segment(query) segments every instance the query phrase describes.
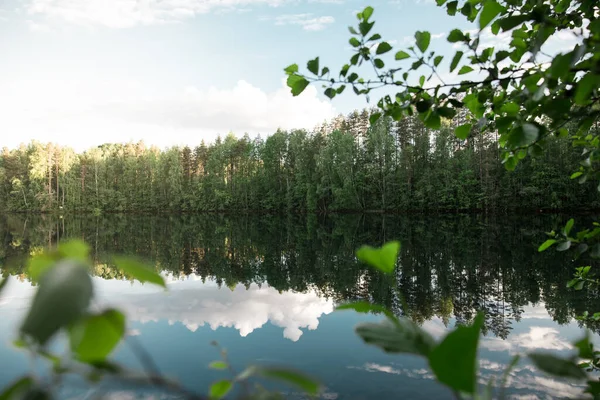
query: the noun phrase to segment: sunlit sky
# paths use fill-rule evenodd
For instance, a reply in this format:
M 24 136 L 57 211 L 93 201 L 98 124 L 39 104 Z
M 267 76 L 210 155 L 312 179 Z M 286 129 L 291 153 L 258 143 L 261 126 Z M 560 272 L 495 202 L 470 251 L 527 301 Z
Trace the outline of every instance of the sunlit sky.
M 361 1 L 357 0 L 0 0 L 0 146 L 13 147 L 33 139 L 69 145 L 79 150 L 107 142 L 144 141 L 161 147 L 186 144 L 195 146 L 203 139 L 210 142 L 219 134 L 224 135 L 231 131 L 240 136 L 246 133 L 266 137 L 278 128 L 312 128 L 337 114 L 366 106 L 365 100 L 349 93 L 331 102 L 312 86 L 298 98 L 292 98 L 284 84 L 284 67 L 296 61 L 303 66 L 308 59 L 320 55 L 322 62 L 337 69 L 351 56 L 347 26 L 354 23 L 356 13 L 370 3 L 375 7 L 376 29 L 397 48 L 411 45 L 415 30 L 429 30 L 432 34 L 432 47 L 443 45 L 447 34 L 452 28 L 473 29 L 463 18 L 450 18 L 430 0 Z M 452 49 L 446 42 L 446 57 Z

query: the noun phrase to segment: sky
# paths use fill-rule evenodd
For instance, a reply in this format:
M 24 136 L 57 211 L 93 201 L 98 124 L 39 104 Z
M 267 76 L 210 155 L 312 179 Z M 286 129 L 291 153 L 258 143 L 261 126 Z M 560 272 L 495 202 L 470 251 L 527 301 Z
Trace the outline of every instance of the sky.
M 432 48 L 442 45 L 448 32 L 455 27 L 465 30 L 475 28 L 462 18 L 451 18 L 431 0 L 223 0 L 0 0 L 0 146 L 14 147 L 32 140 L 57 143 L 81 150 L 108 142 L 142 141 L 161 147 L 198 144 L 232 132 L 240 137 L 245 133 L 266 137 L 278 129 L 313 128 L 336 115 L 369 106 L 364 99 L 348 92 L 332 101 L 323 96 L 319 88 L 311 86 L 300 96 L 293 98 L 285 86 L 284 67 L 295 62 L 303 67 L 308 59 L 320 56 L 322 64 L 337 70 L 352 56 L 347 27 L 356 21 L 355 14 L 367 5 L 375 6 L 376 29 L 397 49 L 411 45 L 415 30 L 429 30 L 432 35 Z

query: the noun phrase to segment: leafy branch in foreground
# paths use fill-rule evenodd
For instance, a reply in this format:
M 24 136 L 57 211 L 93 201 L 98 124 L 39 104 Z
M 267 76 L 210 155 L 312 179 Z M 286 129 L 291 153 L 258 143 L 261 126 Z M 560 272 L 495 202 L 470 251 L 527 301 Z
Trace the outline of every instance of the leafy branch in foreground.
M 28 264 L 31 277 L 38 286 L 30 306 L 20 327 L 18 339 L 14 342 L 15 346 L 28 352 L 32 358 L 39 358 L 49 362 L 51 373 L 47 378 L 33 376 L 33 371 L 13 382 L 0 393 L 1 400 L 44 399 L 55 398 L 66 374 L 80 375 L 93 384 L 105 378 L 115 379 L 142 386 L 147 385 L 189 399 L 221 398 L 231 391 L 235 382 L 240 382 L 247 388 L 247 379 L 256 377 L 280 381 L 297 386 L 307 393 L 316 394 L 320 385 L 302 373 L 291 369 L 262 366 L 251 366 L 231 380 L 222 380 L 213 384 L 210 388 L 208 397 L 190 391 L 178 383 L 164 377 L 146 350 L 132 337 L 125 338 L 127 329 L 126 315 L 116 309 L 92 310 L 90 306 L 94 299 L 94 288 L 90 275 L 89 246 L 82 241 L 72 240 L 60 244 L 57 249 L 43 252 L 30 258 Z M 132 279 L 166 288 L 166 283 L 160 274 L 135 258 L 116 256 L 112 258 L 117 267 Z M 121 343 L 129 346 L 144 368 L 144 374 L 131 371 L 110 360 L 110 356 Z M 49 347 L 52 341 L 61 334 L 67 337 L 68 345 L 62 354 L 54 354 Z M 277 394 L 258 387 L 253 391 L 246 391 L 247 398 L 267 399 L 276 398 Z M 226 359 L 226 352 L 222 351 L 225 361 L 212 363 L 211 368 L 232 370 Z M 0 296 L 8 282 L 7 278 L 0 282 Z
M 503 149 L 503 164 L 512 171 L 522 158 L 542 153 L 546 137 L 550 135 L 569 136 L 574 145 L 583 147 L 585 160 L 577 174 L 583 179 L 598 178 L 597 162 L 600 158 L 597 133 L 600 95 L 600 13 L 598 3 L 592 0 L 557 0 L 542 2 L 535 0 L 466 0 L 456 1 L 437 0 L 438 6 L 445 6 L 448 15 L 462 14 L 472 24 L 478 19 L 478 28 L 475 34 L 454 29 L 447 36 L 448 47 L 456 50 L 450 62 L 431 48 L 431 33 L 424 31 L 415 32 L 415 45 L 393 52 L 393 47 L 374 31 L 373 8 L 367 7 L 357 14 L 358 25 L 349 27 L 351 36 L 349 42 L 355 52 L 336 74 L 327 66 L 321 67 L 319 56 L 307 63 L 308 74 L 301 74 L 297 63 L 284 68 L 292 94 L 297 96 L 311 83 L 322 83 L 325 95 L 331 99 L 341 94 L 350 86 L 355 94 L 369 98 L 375 89 L 385 88 L 396 93 L 383 96 L 377 103 L 380 112 L 371 116 L 371 124 L 383 115 L 399 120 L 406 116 L 418 115 L 425 125 L 432 129 L 440 129 L 443 119 L 452 120 L 463 110 L 468 110 L 467 119 L 455 128 L 456 137 L 465 140 L 477 130 L 484 132 L 499 132 L 499 144 Z M 577 44 L 570 52 L 556 54 L 547 54 L 548 42 L 565 34 L 572 35 Z M 507 48 L 494 48 L 486 44 L 492 37 L 511 37 Z M 569 134 L 566 125 L 576 125 L 575 134 Z M 588 134 L 593 126 L 597 132 Z
M 462 398 L 465 394 L 480 399 L 494 399 L 494 381 L 490 382 L 481 394 L 478 389 L 478 365 L 477 356 L 479 340 L 484 320 L 484 314 L 479 312 L 471 325 L 461 325 L 447 333 L 445 337 L 438 341 L 407 317 L 397 317 L 383 307 L 365 302 L 358 302 L 339 306 L 338 310 L 352 309 L 359 312 L 384 312 L 386 319 L 379 323 L 364 323 L 357 326 L 356 331 L 364 342 L 378 347 L 387 353 L 416 355 L 426 359 L 437 380 L 452 390 L 457 398 Z M 600 384 L 596 378 L 586 373 L 596 371 L 600 365 L 600 351 L 594 351 L 588 332 L 585 337 L 573 344 L 578 354 L 568 358 L 563 358 L 547 353 L 535 351 L 526 355 L 538 369 L 552 376 L 588 382 L 585 391 L 595 396 L 600 395 Z M 356 252 L 358 259 L 386 274 L 391 274 L 395 271 L 400 246 L 400 242 L 390 242 L 379 248 L 364 246 Z M 521 357 L 517 355 L 505 369 L 498 388 L 497 398 L 504 398 L 505 388 L 509 376 Z

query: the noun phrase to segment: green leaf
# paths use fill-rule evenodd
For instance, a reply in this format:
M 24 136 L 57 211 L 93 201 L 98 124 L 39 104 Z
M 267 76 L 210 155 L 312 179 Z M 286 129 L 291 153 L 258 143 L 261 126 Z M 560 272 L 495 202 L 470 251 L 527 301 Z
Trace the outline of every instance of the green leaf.
M 73 323 L 83 316 L 87 309 L 93 294 L 92 281 L 86 270 L 86 266 L 71 260 L 60 261 L 55 267 L 50 269 L 40 277 L 39 286 L 27 315 L 20 329 L 21 334 L 29 335 L 40 344 L 44 345 L 61 329 Z
M 292 64 L 284 69 L 284 70 L 288 75 L 297 73 L 299 69 L 299 68 L 297 64 Z
M 529 123 L 525 123 L 522 125 L 517 127 L 511 132 L 507 142 L 508 146 L 512 148 L 528 146 L 534 143 L 538 140 L 539 136 L 539 129 L 536 125 Z
M 581 339 L 575 342 L 574 345 L 578 350 L 578 354 L 579 358 L 586 359 L 594 359 L 593 346 L 590 340 L 589 330 L 588 332 L 587 330 L 585 336 Z
M 400 242 L 396 241 L 385 243 L 381 248 L 376 248 L 369 246 L 363 246 L 356 251 L 356 255 L 359 260 L 386 273 L 393 273 L 401 246 Z
M 433 104 L 431 100 L 421 100 L 416 103 L 416 107 L 417 111 L 421 114 L 425 113 L 430 109 Z
M 588 101 L 593 90 L 597 88 L 600 81 L 600 78 L 592 72 L 588 72 L 577 84 L 575 95 L 575 103 L 578 105 L 585 105 Z
M 487 0 L 484 4 L 480 13 L 480 17 L 479 22 L 480 29 L 484 29 L 488 24 L 504 10 L 504 7 L 500 5 L 497 1 L 493 0 Z
M 69 336 L 71 349 L 78 360 L 85 362 L 93 362 L 104 361 L 108 355 L 112 352 L 124 336 L 125 332 L 125 316 L 120 312 L 114 309 L 110 309 L 98 314 L 89 316 L 75 324 L 70 330 Z
M 369 119 L 370 125 L 374 125 L 379 119 L 381 117 L 381 113 L 374 113 L 370 115 Z
M 375 67 L 379 69 L 383 68 L 385 65 L 382 59 L 377 58 L 373 60 Z
M 586 373 L 580 368 L 577 365 L 573 360 L 560 358 L 550 354 L 533 352 L 533 353 L 527 354 L 537 368 L 546 373 L 556 377 L 570 378 L 578 380 L 586 379 Z
M 372 28 L 374 24 L 374 22 L 363 22 L 359 23 L 359 29 L 360 33 L 362 36 L 366 36 L 370 31 Z
M 553 60 L 549 69 L 550 75 L 554 78 L 562 78 L 568 73 L 571 66 L 571 59 L 572 55 L 570 54 L 561 54 L 556 56 Z
M 473 7 L 470 2 L 466 2 L 461 9 L 461 13 L 468 18 L 471 16 L 472 11 Z
M 435 346 L 435 340 L 425 331 L 408 318 L 401 318 L 395 322 L 389 320 L 385 320 L 379 323 L 363 323 L 357 326 L 356 333 L 367 343 L 378 347 L 388 353 L 398 353 L 413 354 L 428 357 Z
M 214 383 L 210 386 L 209 394 L 211 399 L 220 399 L 227 395 L 227 394 L 231 389 L 233 385 L 230 380 L 221 380 Z
M 113 260 L 118 268 L 135 279 L 143 283 L 147 282 L 167 288 L 165 282 L 162 276 L 138 260 L 130 257 L 118 256 L 114 256 Z
M 562 13 L 568 9 L 571 3 L 571 0 L 561 0 L 556 6 L 555 11 L 558 13 Z
M 18 379 L 12 383 L 5 387 L 2 393 L 0 393 L 0 400 L 25 400 L 30 399 L 29 395 L 34 387 L 35 385 L 35 381 L 32 377 L 28 376 L 23 377 Z M 36 398 L 31 400 L 37 400 Z
M 214 361 L 209 364 L 209 368 L 219 370 L 223 370 L 228 368 L 228 364 L 222 361 Z
M 81 240 L 70 240 L 62 243 L 58 247 L 58 254 L 63 258 L 68 258 L 83 262 L 87 262 L 88 260 L 90 250 L 90 246 Z
M 465 39 L 465 35 L 464 34 L 461 30 L 457 29 L 455 29 L 451 31 L 447 39 L 449 43 L 455 43 L 461 41 L 463 41 Z
M 458 75 L 461 75 L 469 73 L 473 71 L 474 71 L 472 67 L 464 65 L 465 66 L 462 66 L 458 73 Z
M 514 171 L 518 163 L 518 159 L 516 157 L 512 156 L 510 156 L 503 162 L 505 167 L 508 171 Z
M 578 171 L 574 173 L 570 176 L 570 179 L 575 179 L 579 177 L 584 173 L 580 171 Z
M 364 20 L 368 20 L 372 15 L 374 11 L 373 7 L 369 6 L 367 6 L 363 11 L 362 13 Z
M 530 18 L 530 14 L 526 14 L 522 15 L 514 15 L 503 18 L 499 21 L 500 26 L 504 32 L 510 30 L 526 21 Z
M 391 49 L 392 51 L 392 46 L 388 43 L 386 42 L 382 42 L 377 46 L 376 53 L 378 55 L 383 54 L 389 52 Z
M 56 264 L 56 257 L 46 253 L 40 253 L 42 254 L 37 254 L 29 258 L 28 263 L 28 269 L 30 277 L 34 281 L 38 281 L 43 274 L 52 267 Z
M 453 72 L 456 68 L 462 57 L 464 53 L 461 51 L 457 51 L 454 56 L 451 62 L 450 68 L 450 72 Z
M 350 45 L 354 47 L 358 47 L 362 44 L 361 43 L 357 38 L 353 37 L 352 36 L 349 40 Z
M 465 140 L 469 135 L 472 129 L 472 124 L 465 124 L 456 128 L 454 133 L 456 137 L 462 140 Z
M 508 102 L 508 103 L 503 104 L 500 110 L 503 113 L 505 113 L 510 116 L 513 116 L 517 115 L 520 111 L 520 106 L 516 103 L 512 102 Z
M 369 41 L 374 41 L 378 40 L 382 38 L 380 34 L 375 34 L 371 36 L 368 40 Z
M 298 75 L 290 75 L 287 80 L 287 84 L 290 88 L 293 95 L 293 96 L 297 96 L 302 93 L 309 83 L 310 82 L 303 77 Z
M 429 32 L 425 31 L 417 31 L 415 34 L 416 43 L 418 48 L 424 53 L 428 48 L 430 44 L 431 39 L 431 35 Z
M 436 130 L 441 128 L 441 119 L 438 113 L 436 112 L 431 112 L 423 121 L 426 127 Z
M 395 56 L 395 60 L 401 60 L 410 58 L 410 55 L 404 51 L 398 51 Z
M 552 239 L 547 239 L 543 244 L 539 246 L 538 251 L 539 252 L 543 252 L 557 242 L 556 240 Z
M 440 116 L 445 118 L 450 119 L 454 118 L 456 115 L 456 110 L 452 108 L 446 107 L 438 107 L 436 111 Z
M 568 241 L 563 241 L 558 244 L 557 247 L 557 251 L 564 251 L 568 250 L 571 246 L 571 241 L 567 240 Z
M 319 391 L 320 385 L 316 380 L 301 372 L 292 369 L 273 367 L 266 367 L 260 366 L 255 370 L 256 375 L 266 378 L 277 380 L 294 385 L 300 388 L 310 395 L 316 395 Z
M 439 66 L 439 65 L 442 61 L 443 60 L 443 56 L 436 56 L 434 60 L 434 65 L 435 67 Z
M 484 321 L 483 313 L 479 313 L 476 318 L 472 326 L 460 326 L 453 331 L 449 333 L 439 345 L 435 347 L 429 356 L 429 363 L 438 380 L 456 391 L 471 394 L 475 393 L 477 378 L 477 351 L 480 331 Z
M 335 89 L 331 88 L 327 88 L 324 92 L 324 93 L 329 99 L 333 99 L 336 95 L 336 93 Z
M 312 73 L 316 75 L 320 74 L 319 73 L 319 57 L 316 57 L 316 58 L 307 62 L 307 69 Z
M 453 0 L 455 1 L 448 2 L 447 5 L 447 11 L 448 15 L 453 16 L 455 15 L 457 10 L 458 2 L 457 0 Z
M 571 218 L 566 224 L 564 229 L 566 237 L 567 236 L 568 236 L 574 225 L 574 221 L 575 222 L 573 218 Z

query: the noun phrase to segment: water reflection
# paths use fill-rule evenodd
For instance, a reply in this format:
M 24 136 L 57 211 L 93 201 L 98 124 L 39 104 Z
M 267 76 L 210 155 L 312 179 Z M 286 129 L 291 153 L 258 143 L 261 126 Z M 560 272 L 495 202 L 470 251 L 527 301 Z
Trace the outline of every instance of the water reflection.
M 315 291 L 310 290 L 304 293 L 290 292 L 279 292 L 266 284 L 261 287 L 254 283 L 246 287 L 240 284 L 230 288 L 220 289 L 215 281 L 198 282 L 199 278 L 193 274 L 185 280 L 173 280 L 171 275 L 166 276 L 170 290 L 165 293 L 154 290 L 133 291 L 124 287 L 130 285 L 112 281 L 104 281 L 101 287 L 100 297 L 108 304 L 119 307 L 127 313 L 131 320 L 143 322 L 165 320 L 171 325 L 180 323 L 193 332 L 207 324 L 213 331 L 220 327 L 232 327 L 239 331 L 240 336 L 244 337 L 268 323 L 283 329 L 283 337 L 296 342 L 302 335 L 302 328 L 313 330 L 317 329 L 320 317 L 332 312 L 334 308 L 333 300 L 320 297 Z M 111 301 L 117 293 L 119 300 L 115 302 Z
M 399 288 L 409 304 L 409 316 L 438 338 L 457 323 L 469 322 L 479 310 L 486 310 L 485 336 L 481 344 L 481 384 L 486 383 L 492 375 L 497 377 L 513 355 L 535 348 L 566 354 L 572 341 L 582 333 L 573 317 L 587 309 L 600 309 L 600 301 L 592 294 L 568 291 L 565 283 L 571 276 L 574 265 L 567 254 L 539 254 L 536 250 L 546 231 L 565 223 L 560 216 L 495 220 L 468 216 L 449 218 L 411 218 L 351 215 L 326 218 L 292 216 L 230 217 L 207 215 L 203 216 L 161 217 L 60 218 L 4 216 L 0 220 L 0 266 L 3 275 L 17 277 L 0 301 L 0 337 L 6 343 L 32 291 L 25 269 L 26 256 L 71 237 L 84 238 L 93 248 L 95 280 L 101 303 L 125 309 L 131 321 L 129 332 L 151 348 L 161 369 L 200 391 L 219 376 L 205 367 L 217 356 L 208 344 L 216 338 L 229 348 L 239 366 L 257 362 L 272 362 L 295 366 L 313 373 L 325 381 L 329 398 L 357 399 L 398 397 L 415 398 L 450 398 L 446 389 L 432 382 L 426 364 L 417 358 L 389 356 L 361 343 L 351 330 L 358 321 L 377 320 L 378 316 L 333 311 L 337 303 L 363 298 L 388 306 L 398 314 L 404 313 L 395 288 Z M 510 376 L 510 392 L 512 396 L 572 397 L 581 392 L 577 385 L 546 379 L 524 361 Z M 169 283 L 169 292 L 127 281 L 110 263 L 108 254 L 125 253 L 144 257 L 162 270 Z M 377 244 L 390 239 L 401 239 L 403 246 L 396 276 L 384 276 L 357 263 L 353 252 L 361 243 Z M 0 350 L 0 360 L 13 360 L 14 370 L 0 369 L 0 383 L 6 382 L 18 369 L 20 357 L 8 348 Z M 116 356 L 126 363 L 134 363 L 124 347 Z

